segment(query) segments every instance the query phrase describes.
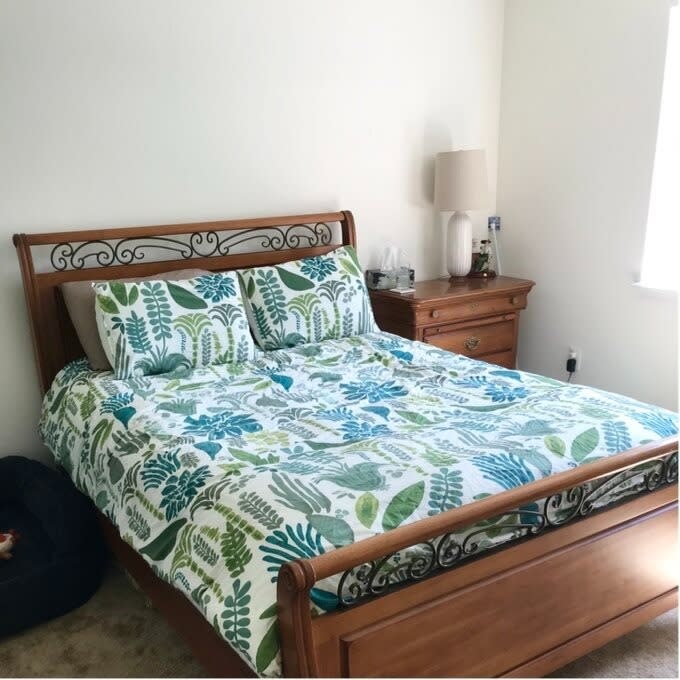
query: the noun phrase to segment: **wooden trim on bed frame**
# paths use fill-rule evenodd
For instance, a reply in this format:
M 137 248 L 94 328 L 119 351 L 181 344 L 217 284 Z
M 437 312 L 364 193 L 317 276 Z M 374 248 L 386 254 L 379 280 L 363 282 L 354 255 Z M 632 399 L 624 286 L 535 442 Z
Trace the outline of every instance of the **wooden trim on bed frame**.
M 678 450 L 677 439 L 667 439 L 591 463 L 437 515 L 308 560 L 292 561 L 281 568 L 278 583 L 278 621 L 286 677 L 419 676 L 512 677 L 544 675 L 677 605 L 677 452 L 672 468 L 662 467 L 666 480 L 629 500 L 529 538 L 348 607 L 317 617 L 311 616 L 309 592 L 315 583 L 401 550 L 520 508 L 537 500 L 629 471 L 643 464 L 657 465 Z M 36 274 L 31 248 L 39 246 L 227 231 L 286 227 L 296 224 L 340 222 L 343 243 L 356 243 L 352 213 L 346 212 L 124 229 L 109 229 L 15 236 L 42 388 L 45 392 L 57 371 L 69 360 L 83 354 L 57 289 L 65 281 L 142 276 L 190 266 L 220 270 L 281 262 L 328 251 L 337 246 L 326 244 L 313 247 L 95 267 Z M 109 520 L 101 516 L 104 532 L 115 555 L 166 618 L 177 629 L 206 669 L 215 676 L 253 675 L 250 669 L 181 593 L 155 575 L 147 562 L 123 541 Z

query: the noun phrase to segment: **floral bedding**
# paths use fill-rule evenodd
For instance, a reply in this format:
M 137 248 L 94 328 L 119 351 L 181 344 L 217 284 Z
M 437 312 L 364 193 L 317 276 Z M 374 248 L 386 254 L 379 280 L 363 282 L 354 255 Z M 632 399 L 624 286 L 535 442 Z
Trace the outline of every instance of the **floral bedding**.
M 339 338 L 375 331 L 376 327 L 368 293 L 356 252 L 352 246 L 342 246 L 328 254 L 311 257 L 271 266 L 263 266 L 240 270 L 244 302 L 252 330 L 259 346 L 267 351 L 301 344 Z
M 255 350 L 235 273 L 210 273 L 186 280 L 106 281 L 93 284 L 96 295 L 95 315 L 103 348 L 117 378 L 121 379 L 145 375 L 163 374 L 176 369 L 250 360 L 254 358 Z
M 40 428 L 44 441 L 75 482 L 118 527 L 124 539 L 146 558 L 156 573 L 179 589 L 199 608 L 216 630 L 260 675 L 275 676 L 282 672 L 276 630 L 275 583 L 280 565 L 292 559 L 316 555 L 478 499 L 678 432 L 677 415 L 624 397 L 476 361 L 430 346 L 378 332 L 263 353 L 250 362 L 198 368 L 189 372 L 115 380 L 110 372 L 92 372 L 84 360 L 69 364 L 59 374 L 45 398 Z M 313 605 L 319 613 L 338 607 L 334 582 L 323 582 L 311 592 Z

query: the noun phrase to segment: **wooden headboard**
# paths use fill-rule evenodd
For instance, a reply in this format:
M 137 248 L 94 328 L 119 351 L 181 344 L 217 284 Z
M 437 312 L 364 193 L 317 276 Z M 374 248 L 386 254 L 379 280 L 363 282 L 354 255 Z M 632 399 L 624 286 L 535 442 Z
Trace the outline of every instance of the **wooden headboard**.
M 35 234 L 15 234 L 13 240 L 19 259 L 41 388 L 45 392 L 60 369 L 68 362 L 84 355 L 58 286 L 66 281 L 101 280 L 146 276 L 189 267 L 217 271 L 274 264 L 326 253 L 341 245 L 356 245 L 354 221 L 350 211 L 210 222 L 86 230 Z M 41 268 L 40 252 L 36 258 L 36 251 L 42 251 L 46 265 Z M 332 227 L 339 223 L 339 230 Z

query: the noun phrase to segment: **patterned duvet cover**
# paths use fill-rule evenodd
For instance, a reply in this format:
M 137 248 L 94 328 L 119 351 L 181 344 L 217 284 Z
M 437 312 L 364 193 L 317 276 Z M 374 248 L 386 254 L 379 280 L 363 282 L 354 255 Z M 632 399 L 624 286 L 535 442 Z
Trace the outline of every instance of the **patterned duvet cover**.
M 63 368 L 46 396 L 40 426 L 41 437 L 76 483 L 118 527 L 123 538 L 146 558 L 157 574 L 183 592 L 212 624 L 218 633 L 261 675 L 280 675 L 275 605 L 277 569 L 286 561 L 316 555 L 481 498 L 678 432 L 676 414 L 616 395 L 491 365 L 383 333 L 371 334 L 264 353 L 254 361 L 157 376 L 114 381 L 111 373 L 93 372 L 83 360 Z M 329 580 L 312 591 L 313 606 L 320 612 L 337 608 L 336 582 Z M 488 526 L 488 541 L 499 532 Z

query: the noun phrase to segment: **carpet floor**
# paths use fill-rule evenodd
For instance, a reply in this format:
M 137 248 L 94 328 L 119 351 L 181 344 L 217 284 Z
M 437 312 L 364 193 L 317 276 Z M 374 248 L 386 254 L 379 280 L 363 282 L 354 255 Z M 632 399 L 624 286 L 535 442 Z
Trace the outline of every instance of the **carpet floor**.
M 53 621 L 0 641 L 0 677 L 206 677 L 205 672 L 193 658 L 183 643 L 157 612 L 147 606 L 145 597 L 136 590 L 121 571 L 112 567 L 101 588 L 93 598 L 81 608 Z M 635 631 L 578 660 L 554 673 L 551 677 L 598 678 L 678 678 L 678 623 L 676 610 L 667 613 Z

